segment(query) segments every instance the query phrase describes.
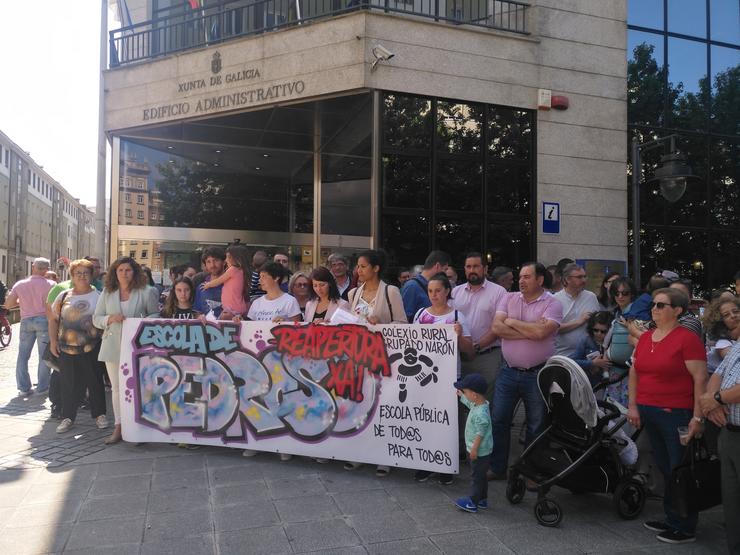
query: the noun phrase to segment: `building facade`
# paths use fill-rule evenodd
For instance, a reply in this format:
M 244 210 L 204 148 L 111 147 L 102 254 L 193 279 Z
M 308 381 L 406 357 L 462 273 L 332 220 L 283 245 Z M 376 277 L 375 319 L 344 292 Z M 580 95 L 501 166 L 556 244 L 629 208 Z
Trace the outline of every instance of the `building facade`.
M 320 264 L 332 250 L 353 253 L 372 246 L 386 249 L 392 266 L 417 265 L 433 247 L 449 251 L 459 267 L 467 251 L 482 251 L 490 264 L 516 266 L 533 258 L 550 263 L 565 256 L 623 268 L 627 259 L 627 57 L 625 0 L 563 0 L 452 2 L 353 1 L 296 2 L 203 1 L 193 10 L 188 3 L 160 0 L 126 0 L 123 26 L 110 32 L 110 67 L 105 73 L 105 127 L 113 145 L 112 256 L 130 254 L 163 270 L 188 258 L 203 245 L 239 241 L 253 248 L 288 251 L 294 267 Z M 547 109 L 549 93 L 561 110 Z
M 662 200 L 656 187 L 647 184 L 641 187 L 641 251 L 642 275 L 647 277 L 659 269 L 671 269 L 694 280 L 697 293 L 708 293 L 710 289 L 730 284 L 740 267 L 740 192 L 738 182 L 740 161 L 740 1 L 731 0 L 630 0 L 628 8 L 628 116 L 630 136 L 643 142 L 676 134 L 677 147 L 687 155 L 687 160 L 697 178 L 690 183 L 684 196 L 673 205 Z M 645 179 L 652 177 L 662 151 L 646 152 L 641 170 Z
M 18 145 L 0 130 L 0 279 L 10 287 L 16 281 L 29 275 L 31 262 L 37 257 L 49 258 L 52 262 L 52 268 L 65 279 L 67 271 L 56 263 L 63 257 L 71 260 L 91 254 L 94 248 L 94 213 L 73 197 Z

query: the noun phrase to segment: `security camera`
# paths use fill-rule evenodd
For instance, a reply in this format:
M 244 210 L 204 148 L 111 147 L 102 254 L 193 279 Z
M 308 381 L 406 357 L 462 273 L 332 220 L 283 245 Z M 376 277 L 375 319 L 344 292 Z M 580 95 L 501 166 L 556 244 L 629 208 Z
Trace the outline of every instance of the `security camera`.
M 372 63 L 371 67 L 371 71 L 375 71 L 377 64 L 381 61 L 388 61 L 396 55 L 383 46 L 377 43 L 371 50 L 372 54 L 375 59 Z

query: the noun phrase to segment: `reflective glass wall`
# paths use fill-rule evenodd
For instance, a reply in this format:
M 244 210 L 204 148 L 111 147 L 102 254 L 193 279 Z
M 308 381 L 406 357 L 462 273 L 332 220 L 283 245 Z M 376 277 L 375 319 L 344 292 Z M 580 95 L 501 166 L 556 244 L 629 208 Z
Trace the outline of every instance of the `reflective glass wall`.
M 450 253 L 459 273 L 467 251 L 481 251 L 487 257 L 490 269 L 497 265 L 516 267 L 535 256 L 535 240 L 533 234 L 535 143 L 535 117 L 532 112 L 513 108 L 404 95 L 385 92 L 382 104 L 381 217 L 380 242 L 387 252 L 393 267 L 422 264 L 430 249 L 441 249 Z
M 189 260 L 198 261 L 197 251 L 207 244 L 226 244 L 237 239 L 254 250 L 285 251 L 289 256 L 293 270 L 309 267 L 335 250 L 357 250 L 371 246 L 372 95 L 368 93 L 233 115 L 165 125 L 129 133 L 119 139 L 118 174 L 119 189 L 113 208 L 119 255 L 131 255 L 157 272 Z M 318 244 L 314 233 L 316 209 L 321 217 L 321 235 Z
M 635 136 L 642 142 L 677 133 L 679 150 L 687 155 L 689 164 L 699 180 L 691 183 L 682 199 L 671 205 L 661 197 L 657 187 L 643 185 L 641 189 L 641 236 L 642 275 L 646 278 L 658 269 L 672 269 L 695 280 L 698 294 L 729 283 L 740 266 L 740 194 L 738 188 L 738 168 L 740 160 L 740 4 L 737 0 L 628 0 L 628 118 L 631 138 Z M 663 152 L 654 150 L 643 155 L 643 175 L 646 180 L 652 177 Z

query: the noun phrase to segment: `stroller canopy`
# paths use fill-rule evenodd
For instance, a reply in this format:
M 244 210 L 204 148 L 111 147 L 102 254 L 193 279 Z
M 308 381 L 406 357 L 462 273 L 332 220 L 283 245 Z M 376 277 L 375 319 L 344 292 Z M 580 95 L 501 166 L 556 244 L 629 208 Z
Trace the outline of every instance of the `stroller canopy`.
M 538 387 L 546 405 L 551 408 L 549 400 L 552 393 L 560 393 L 568 399 L 574 413 L 582 420 L 586 427 L 591 428 L 596 426 L 598 418 L 597 403 L 589 380 L 582 368 L 573 360 L 564 356 L 557 355 L 550 358 L 538 373 Z

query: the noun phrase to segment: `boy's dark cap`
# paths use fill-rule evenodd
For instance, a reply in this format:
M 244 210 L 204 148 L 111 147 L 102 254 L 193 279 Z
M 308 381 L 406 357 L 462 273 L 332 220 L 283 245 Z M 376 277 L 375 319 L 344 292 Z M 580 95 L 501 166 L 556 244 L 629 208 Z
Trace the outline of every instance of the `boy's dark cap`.
M 477 373 L 473 373 L 465 376 L 460 380 L 454 383 L 454 387 L 459 390 L 468 389 L 484 396 L 487 390 L 487 384 L 483 376 Z

